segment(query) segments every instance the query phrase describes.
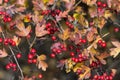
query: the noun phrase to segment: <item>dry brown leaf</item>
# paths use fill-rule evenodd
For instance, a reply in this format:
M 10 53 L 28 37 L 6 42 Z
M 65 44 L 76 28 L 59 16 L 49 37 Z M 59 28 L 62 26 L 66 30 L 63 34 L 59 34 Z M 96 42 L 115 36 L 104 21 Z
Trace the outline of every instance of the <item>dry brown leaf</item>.
M 23 23 L 24 22 L 19 21 L 18 23 L 17 21 L 16 27 L 17 27 L 19 31 L 16 31 L 15 33 L 20 36 L 24 37 L 28 35 L 31 29 L 31 28 L 30 24 L 26 29 L 25 27 Z
M 112 16 L 112 12 L 111 14 L 110 10 L 105 10 L 104 15 L 105 18 L 107 19 L 111 17 Z
M 37 64 L 38 69 L 43 69 L 41 70 L 46 71 L 46 69 L 48 66 L 46 62 L 45 63 L 46 57 L 46 56 L 42 54 L 43 55 L 41 55 L 37 57 L 37 61 L 36 66 Z
M 87 4 L 87 5 L 91 6 L 97 3 L 95 2 L 98 0 L 82 0 L 82 2 Z
M 0 51 L 0 58 L 6 57 L 8 55 L 5 49 L 1 50 Z
M 35 33 L 37 37 L 41 37 L 46 35 L 47 33 L 48 35 L 48 31 L 46 30 L 45 29 L 45 25 L 44 23 L 41 27 L 39 24 L 37 24 L 35 29 Z

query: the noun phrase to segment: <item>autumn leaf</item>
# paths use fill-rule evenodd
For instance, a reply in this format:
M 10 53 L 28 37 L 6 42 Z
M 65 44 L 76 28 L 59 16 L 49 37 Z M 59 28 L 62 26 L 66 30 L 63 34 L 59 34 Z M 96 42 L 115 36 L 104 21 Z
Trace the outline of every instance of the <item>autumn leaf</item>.
M 66 73 L 69 73 L 73 68 L 75 64 L 76 63 L 72 61 L 71 58 L 70 59 L 66 59 L 65 63 Z
M 22 39 L 16 36 L 13 36 L 13 39 L 12 39 L 16 44 L 16 46 L 18 46 L 21 40 Z
M 41 37 L 46 35 L 47 33 L 48 35 L 48 31 L 46 29 L 45 31 L 45 27 L 44 23 L 41 27 L 39 24 L 37 24 L 35 29 L 35 33 L 37 37 Z
M 106 60 L 103 60 L 106 58 L 110 56 L 107 52 L 103 52 L 105 53 L 100 53 L 100 55 L 95 56 L 99 59 L 102 64 L 106 64 Z
M 112 16 L 112 12 L 111 14 L 110 10 L 105 10 L 104 15 L 105 18 L 107 19 L 111 17 Z
M 70 31 L 71 30 L 67 29 L 65 30 L 64 31 L 64 32 L 58 35 L 59 37 L 60 38 L 65 41 L 66 40 L 70 37 Z
M 112 41 L 112 44 L 117 48 L 112 48 L 111 47 L 110 52 L 111 50 L 110 55 L 114 57 L 114 58 L 118 56 L 120 52 L 120 42 L 118 41 Z
M 23 23 L 24 22 L 18 21 L 20 22 L 17 22 L 16 26 L 18 29 L 18 31 L 14 32 L 18 35 L 24 37 L 28 35 L 31 29 L 31 26 L 28 26 L 26 29 L 25 27 Z
M 17 0 L 17 4 L 24 6 L 25 4 L 25 0 Z
M 38 69 L 43 69 L 41 70 L 46 71 L 46 69 L 48 66 L 46 62 L 45 63 L 46 57 L 43 53 L 42 55 L 41 55 L 37 57 L 37 61 L 36 66 L 37 64 Z
M 97 29 L 93 27 L 92 27 L 88 33 L 87 34 L 87 39 L 90 43 L 91 42 L 94 40 L 95 36 L 96 33 L 97 35 Z
M 0 58 L 6 57 L 8 55 L 6 51 L 5 50 L 5 49 L 1 50 L 0 51 Z

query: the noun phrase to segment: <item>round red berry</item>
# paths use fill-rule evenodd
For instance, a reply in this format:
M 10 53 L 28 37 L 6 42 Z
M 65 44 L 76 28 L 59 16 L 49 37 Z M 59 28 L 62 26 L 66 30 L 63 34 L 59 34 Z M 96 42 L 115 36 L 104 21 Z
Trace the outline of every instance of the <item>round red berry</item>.
M 22 57 L 22 54 L 20 53 L 19 52 L 16 56 L 18 59 Z
M 101 6 L 102 4 L 101 0 L 100 2 L 99 0 L 97 3 L 97 6 Z
M 114 32 L 119 32 L 120 30 L 118 27 L 115 27 L 114 30 Z
M 39 73 L 38 78 L 42 79 L 44 77 L 42 76 L 44 75 L 40 74 Z
M 50 56 L 51 58 L 55 58 L 56 55 L 53 53 L 51 53 Z

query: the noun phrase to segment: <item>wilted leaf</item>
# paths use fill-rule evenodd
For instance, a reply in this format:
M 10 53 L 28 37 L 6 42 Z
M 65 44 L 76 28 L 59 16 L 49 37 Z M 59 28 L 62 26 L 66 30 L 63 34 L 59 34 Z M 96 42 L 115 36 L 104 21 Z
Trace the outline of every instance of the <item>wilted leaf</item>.
M 120 47 L 120 42 L 116 40 L 115 40 L 111 42 L 113 43 L 112 44 L 116 47 Z
M 98 0 L 82 0 L 82 2 L 87 4 L 87 5 L 91 6 L 97 3 L 95 2 Z
M 37 24 L 35 29 L 35 33 L 37 37 L 41 37 L 46 35 L 47 33 L 48 35 L 48 31 L 46 29 L 45 31 L 45 27 L 44 23 L 41 27 L 39 24 Z
M 43 69 L 41 70 L 46 71 L 46 69 L 48 66 L 46 62 L 45 63 L 46 57 L 46 56 L 42 54 L 43 55 L 41 55 L 37 57 L 37 61 L 36 65 L 38 66 L 38 69 Z
M 6 51 L 5 50 L 5 49 L 1 50 L 0 51 L 0 58 L 6 57 L 8 55 Z
M 24 6 L 25 4 L 25 0 L 17 0 L 17 4 L 22 5 Z
M 31 29 L 31 26 L 28 26 L 26 29 L 25 27 L 23 23 L 24 22 L 19 21 L 21 22 L 17 22 L 16 27 L 17 27 L 19 31 L 16 31 L 16 34 L 23 37 L 28 35 Z

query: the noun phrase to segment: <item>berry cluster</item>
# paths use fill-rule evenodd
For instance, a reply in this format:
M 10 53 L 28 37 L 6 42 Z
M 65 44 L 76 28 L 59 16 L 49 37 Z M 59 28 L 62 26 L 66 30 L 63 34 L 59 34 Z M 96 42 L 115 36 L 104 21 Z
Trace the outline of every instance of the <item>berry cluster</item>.
M 36 55 L 36 49 L 32 48 L 30 51 L 30 53 L 28 55 L 28 63 L 32 64 L 31 63 L 37 64 L 35 63 L 37 62 Z
M 109 76 L 107 73 L 102 74 L 104 75 L 94 75 L 93 79 L 91 80 L 113 80 L 113 77 L 112 72 Z
M 10 15 L 3 11 L 0 11 L 0 15 L 4 16 L 3 17 L 3 21 L 6 23 L 7 22 L 11 22 L 12 18 L 11 19 Z
M 107 4 L 100 1 L 98 1 L 97 4 L 98 8 L 97 8 L 99 13 L 100 12 L 103 11 L 101 10 L 107 7 Z
M 53 34 L 58 31 L 58 28 L 54 27 L 53 26 L 49 21 L 47 24 L 46 22 L 46 29 L 48 32 L 48 34 Z
M 52 48 L 52 53 L 50 55 L 51 58 L 56 58 L 54 57 L 58 54 L 60 54 L 68 49 L 66 47 L 65 45 L 61 43 L 58 47 L 56 47 Z
M 5 45 L 7 45 L 16 46 L 16 42 L 9 38 L 4 38 L 6 39 L 0 38 L 0 43 L 4 42 L 2 43 Z
M 54 17 L 57 15 L 59 15 L 61 11 L 58 9 L 54 10 L 44 10 L 40 13 L 43 15 L 48 15 L 49 14 Z
M 70 52 L 71 57 L 72 55 L 72 61 L 77 62 L 75 63 L 80 62 L 82 62 L 87 60 L 88 58 L 88 57 L 82 54 L 80 54 L 76 57 L 73 57 L 75 55 L 74 52 Z
M 99 40 L 98 41 L 98 45 L 103 48 L 105 48 L 107 45 L 105 41 Z
M 8 70 L 12 69 L 14 71 L 18 70 L 17 69 L 17 65 L 15 63 L 11 62 L 6 65 L 6 69 Z
M 71 29 L 73 29 L 74 28 L 73 24 L 68 21 L 66 21 L 66 25 Z
M 92 61 L 92 63 L 90 65 L 91 68 L 98 68 L 101 64 L 101 62 L 99 61 Z

